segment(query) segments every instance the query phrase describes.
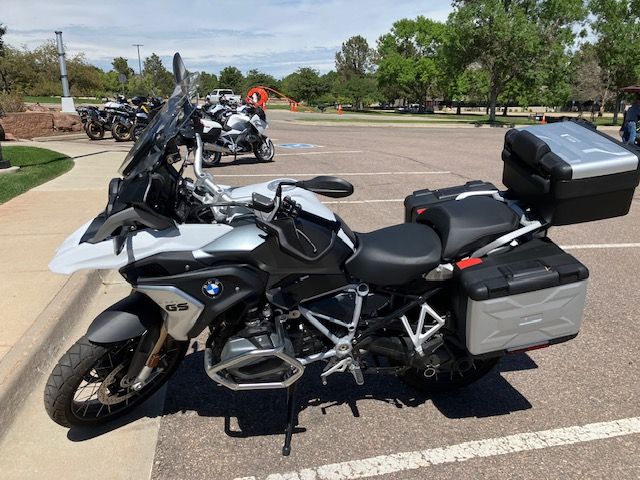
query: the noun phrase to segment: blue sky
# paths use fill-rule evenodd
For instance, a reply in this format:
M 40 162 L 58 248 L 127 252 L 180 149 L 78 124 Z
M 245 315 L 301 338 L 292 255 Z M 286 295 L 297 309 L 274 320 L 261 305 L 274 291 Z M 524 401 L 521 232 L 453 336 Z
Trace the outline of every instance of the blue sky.
M 389 30 L 394 20 L 421 15 L 444 21 L 451 9 L 449 0 L 370 0 L 366 1 L 328 0 L 182 0 L 104 0 L 97 2 L 70 0 L 1 0 L 0 21 L 8 26 L 6 42 L 14 46 L 25 45 L 32 48 L 54 37 L 54 30 L 62 30 L 68 53 L 84 52 L 90 62 L 108 70 L 114 56 L 124 56 L 136 71 L 138 67 L 135 43 L 145 44 L 141 49 L 142 58 L 154 52 L 161 56 L 168 67 L 174 51 L 180 51 L 188 68 L 216 73 L 226 65 L 235 65 L 245 72 L 250 68 L 257 68 L 281 78 L 301 66 L 309 66 L 324 72 L 334 68 L 334 57 L 342 42 L 353 35 L 362 34 L 374 47 L 376 38 Z

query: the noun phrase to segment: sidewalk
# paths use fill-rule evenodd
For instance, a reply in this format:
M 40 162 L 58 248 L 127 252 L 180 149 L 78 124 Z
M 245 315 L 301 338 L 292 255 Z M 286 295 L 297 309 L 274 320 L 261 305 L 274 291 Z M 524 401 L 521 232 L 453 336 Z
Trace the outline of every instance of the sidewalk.
M 23 142 L 19 145 L 47 148 L 77 158 L 71 171 L 0 206 L 0 283 L 4 294 L 0 298 L 0 307 L 3 311 L 0 344 L 0 463 L 1 478 L 82 479 L 95 472 L 108 472 L 111 478 L 134 479 L 150 477 L 164 395 L 162 390 L 139 411 L 118 423 L 118 430 L 108 435 L 109 429 L 98 432 L 62 428 L 49 419 L 43 407 L 42 396 L 47 377 L 61 353 L 83 334 L 95 315 L 128 293 L 131 287 L 114 272 L 80 272 L 69 277 L 51 273 L 47 266 L 59 244 L 72 232 L 105 207 L 108 181 L 118 175 L 117 170 L 126 154 L 122 151 L 108 151 L 110 144 L 87 145 L 66 141 Z
M 0 439 L 23 407 L 25 399 L 48 372 L 48 363 L 61 354 L 63 345 L 70 337 L 72 329 L 82 320 L 96 293 L 104 282 L 104 273 L 80 271 L 70 276 L 56 275 L 48 271 L 48 264 L 61 242 L 72 232 L 92 218 L 105 207 L 108 181 L 113 177 L 125 154 L 121 151 L 111 152 L 108 146 L 58 141 L 45 144 L 21 141 L 21 145 L 47 148 L 77 158 L 73 169 L 68 173 L 11 200 L 0 206 L 0 284 L 3 294 L 0 298 L 2 333 L 0 337 Z
M 47 143 L 29 142 L 20 142 L 20 145 L 46 148 L 72 156 L 90 155 L 76 159 L 74 168 L 66 174 L 21 195 L 0 206 L 0 283 L 3 293 L 0 297 L 0 309 L 2 313 L 2 335 L 0 339 L 0 362 L 20 338 L 30 327 L 67 281 L 68 277 L 51 273 L 47 266 L 59 244 L 73 231 L 94 216 L 105 206 L 108 180 L 117 175 L 117 170 L 125 155 L 121 152 L 108 152 L 91 155 L 105 150 L 105 145 L 84 145 L 61 141 L 52 141 Z

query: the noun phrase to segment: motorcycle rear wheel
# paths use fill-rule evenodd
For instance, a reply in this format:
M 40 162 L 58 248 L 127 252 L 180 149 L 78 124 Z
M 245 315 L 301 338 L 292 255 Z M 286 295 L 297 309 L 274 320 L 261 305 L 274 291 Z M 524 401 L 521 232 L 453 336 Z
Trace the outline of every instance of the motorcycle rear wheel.
M 208 167 L 212 167 L 217 165 L 221 162 L 222 154 L 221 152 L 217 152 L 205 151 L 202 156 L 202 162 L 203 166 Z
M 100 140 L 104 138 L 105 130 L 103 126 L 98 123 L 94 121 L 91 121 L 85 125 L 85 130 L 90 139 L 95 140 Z
M 432 376 L 425 376 L 426 369 L 421 369 L 413 368 L 403 373 L 401 377 L 403 381 L 412 387 L 426 393 L 438 393 L 451 391 L 468 386 L 488 374 L 499 362 L 501 358 L 496 356 L 496 358 L 480 359 L 472 359 L 469 368 L 463 370 L 443 372 Z
M 129 141 L 131 138 L 131 132 L 129 128 L 125 125 L 117 121 L 112 127 L 111 133 L 114 139 L 119 142 Z
M 133 410 L 148 398 L 168 380 L 178 367 L 187 350 L 188 342 L 181 342 L 168 338 L 160 351 L 161 359 L 147 384 L 137 391 L 128 386 L 123 386 L 121 382 L 126 373 L 140 338 L 106 346 L 92 344 L 86 337 L 82 337 L 61 357 L 48 379 L 44 394 L 45 409 L 52 420 L 65 427 L 78 426 L 96 426 L 104 424 Z

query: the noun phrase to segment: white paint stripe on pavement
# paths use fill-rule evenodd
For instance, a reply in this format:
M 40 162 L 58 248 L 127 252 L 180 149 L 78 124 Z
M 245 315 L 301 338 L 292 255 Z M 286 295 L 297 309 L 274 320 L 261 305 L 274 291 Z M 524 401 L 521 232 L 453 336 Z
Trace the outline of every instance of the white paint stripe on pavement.
M 410 172 L 349 172 L 343 173 L 339 172 L 335 173 L 295 173 L 281 174 L 277 173 L 257 174 L 216 174 L 215 177 L 271 177 L 275 178 L 282 177 L 313 176 L 327 175 L 336 176 L 361 176 L 392 175 L 419 175 L 442 174 L 450 174 L 450 171 L 422 171 L 416 172 L 412 171 Z
M 640 433 L 640 416 L 618 420 L 535 432 L 530 432 L 489 439 L 466 442 L 455 445 L 418 451 L 398 453 L 333 464 L 290 472 L 257 477 L 243 477 L 235 480 L 347 480 L 370 477 L 423 468 L 449 463 L 461 462 L 477 458 L 482 458 L 594 441 Z
M 369 200 L 362 200 L 340 201 L 333 201 L 321 202 L 327 205 L 336 204 L 358 204 L 381 203 L 387 203 L 404 202 L 404 199 L 373 199 Z
M 288 156 L 311 155 L 321 155 L 336 154 L 359 153 L 364 153 L 360 150 L 350 150 L 348 151 L 315 151 L 309 152 L 285 153 L 277 153 L 276 155 L 277 157 Z
M 606 244 L 594 244 L 572 245 L 566 245 L 560 247 L 566 249 L 597 249 L 620 248 L 640 248 L 640 243 L 608 243 Z

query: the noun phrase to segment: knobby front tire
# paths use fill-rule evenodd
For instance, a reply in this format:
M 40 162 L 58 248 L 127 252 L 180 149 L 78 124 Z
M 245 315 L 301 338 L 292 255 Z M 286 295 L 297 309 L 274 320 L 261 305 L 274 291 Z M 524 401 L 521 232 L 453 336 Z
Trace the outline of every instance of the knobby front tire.
M 158 368 L 160 373 L 151 380 L 139 391 L 135 391 L 130 387 L 122 386 L 121 381 L 125 375 L 139 339 L 105 346 L 92 344 L 86 337 L 82 337 L 63 355 L 53 370 L 46 384 L 44 395 L 45 408 L 49 416 L 58 424 L 66 427 L 77 426 L 98 426 L 128 413 L 140 405 L 162 386 L 175 371 L 186 353 L 188 342 L 179 342 L 169 338 L 160 352 L 161 358 Z

